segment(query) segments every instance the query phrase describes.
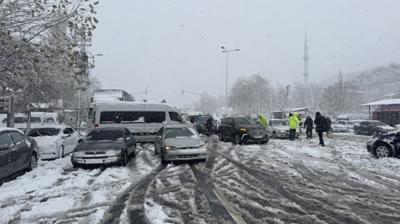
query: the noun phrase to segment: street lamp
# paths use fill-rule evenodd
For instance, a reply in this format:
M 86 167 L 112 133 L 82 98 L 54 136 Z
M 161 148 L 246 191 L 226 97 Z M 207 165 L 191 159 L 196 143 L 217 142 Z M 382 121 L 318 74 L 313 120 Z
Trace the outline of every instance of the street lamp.
M 225 112 L 226 112 L 228 104 L 228 76 L 229 60 L 229 53 L 237 51 L 240 51 L 240 49 L 236 49 L 230 50 L 223 46 L 221 46 L 222 52 L 226 54 L 226 78 L 225 95 L 226 105 Z

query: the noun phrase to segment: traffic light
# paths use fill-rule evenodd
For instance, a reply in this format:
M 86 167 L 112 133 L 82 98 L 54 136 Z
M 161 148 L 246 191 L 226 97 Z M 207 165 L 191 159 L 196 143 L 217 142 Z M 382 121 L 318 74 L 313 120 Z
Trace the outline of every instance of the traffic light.
M 13 97 L 11 96 L 2 96 L 4 97 L 0 97 L 0 113 L 11 113 L 13 110 Z

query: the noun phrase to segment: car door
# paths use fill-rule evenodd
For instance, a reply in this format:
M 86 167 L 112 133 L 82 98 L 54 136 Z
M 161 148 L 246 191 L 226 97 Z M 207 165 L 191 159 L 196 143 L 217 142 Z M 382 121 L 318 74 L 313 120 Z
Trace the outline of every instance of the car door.
M 77 145 L 78 140 L 79 136 L 78 138 L 78 132 L 73 129 L 74 128 L 69 127 L 67 128 L 69 133 L 70 133 L 70 134 L 69 138 L 68 136 L 70 148 L 68 152 L 69 153 L 71 153 Z
M 13 142 L 14 146 L 13 148 L 12 146 L 11 161 L 11 165 L 13 170 L 18 171 L 25 169 L 27 167 L 30 160 L 31 154 L 32 153 L 30 147 L 29 147 L 25 138 L 22 134 L 16 131 L 10 131 L 9 134 Z
M 68 154 L 72 151 L 74 146 L 72 146 L 73 144 L 73 138 L 71 134 L 71 128 L 65 127 L 67 128 L 63 128 L 62 131 L 63 134 L 62 135 L 64 150 L 64 154 Z
M 8 134 L 9 133 L 4 132 L 0 134 L 0 179 L 2 179 L 12 174 L 11 164 L 11 157 L 13 144 L 11 139 Z

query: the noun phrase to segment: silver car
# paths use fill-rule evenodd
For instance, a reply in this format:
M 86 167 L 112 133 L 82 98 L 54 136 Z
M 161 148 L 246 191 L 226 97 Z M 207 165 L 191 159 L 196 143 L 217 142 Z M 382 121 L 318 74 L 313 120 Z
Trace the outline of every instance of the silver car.
M 166 126 L 160 129 L 159 134 L 156 139 L 155 144 L 155 153 L 160 155 L 162 163 L 166 163 L 174 161 L 201 160 L 207 160 L 207 146 L 201 139 L 196 131 L 192 128 L 188 127 L 184 125 L 175 125 L 173 126 Z

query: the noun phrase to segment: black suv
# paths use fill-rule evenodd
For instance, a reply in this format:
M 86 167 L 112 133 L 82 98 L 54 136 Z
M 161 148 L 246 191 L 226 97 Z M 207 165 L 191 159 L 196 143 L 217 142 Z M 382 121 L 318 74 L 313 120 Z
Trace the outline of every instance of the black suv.
M 269 137 L 266 128 L 264 128 L 260 125 L 253 119 L 249 117 L 240 116 L 238 117 L 227 117 L 222 119 L 221 124 L 219 130 L 219 137 L 222 142 L 227 140 L 232 141 L 237 144 L 248 143 L 266 143 L 269 141 Z

